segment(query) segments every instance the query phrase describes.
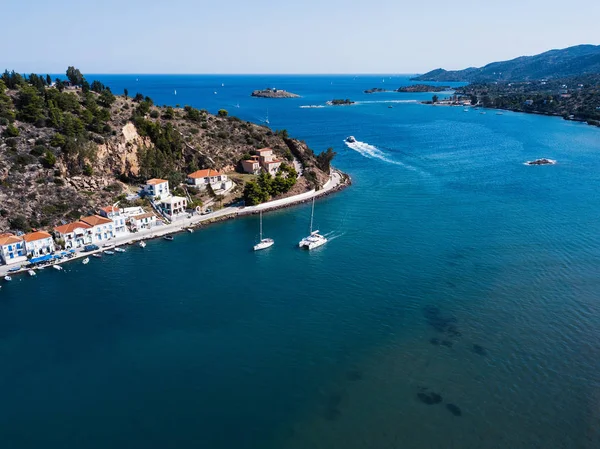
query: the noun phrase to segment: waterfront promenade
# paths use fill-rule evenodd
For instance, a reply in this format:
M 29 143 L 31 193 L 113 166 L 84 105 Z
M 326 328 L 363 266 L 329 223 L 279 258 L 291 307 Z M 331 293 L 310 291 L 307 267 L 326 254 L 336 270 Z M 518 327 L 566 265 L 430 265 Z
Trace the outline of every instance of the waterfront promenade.
M 339 171 L 333 169 L 330 178 L 320 190 L 313 190 L 289 197 L 247 207 L 235 206 L 226 207 L 205 215 L 194 215 L 182 214 L 179 218 L 168 224 L 158 224 L 151 228 L 132 233 L 123 234 L 106 241 L 98 250 L 84 252 L 82 248 L 77 248 L 71 257 L 57 260 L 54 264 L 61 264 L 84 258 L 96 253 L 116 247 L 137 242 L 141 240 L 157 238 L 170 234 L 184 231 L 188 228 L 195 228 L 205 223 L 211 223 L 234 218 L 238 216 L 252 215 L 262 211 L 274 210 L 302 203 L 311 199 L 326 195 L 342 187 L 345 179 Z M 4 277 L 8 271 L 19 265 L 1 265 L 0 270 L 0 276 Z M 24 268 L 16 272 L 12 272 L 11 275 L 28 270 Z

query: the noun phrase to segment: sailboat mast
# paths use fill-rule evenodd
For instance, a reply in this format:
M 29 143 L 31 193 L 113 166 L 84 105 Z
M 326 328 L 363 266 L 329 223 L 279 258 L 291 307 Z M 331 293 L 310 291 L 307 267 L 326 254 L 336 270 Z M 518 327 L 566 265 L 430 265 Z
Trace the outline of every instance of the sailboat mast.
M 315 200 L 313 196 L 312 207 L 311 215 L 310 226 L 310 234 L 312 234 L 313 226 L 314 207 Z

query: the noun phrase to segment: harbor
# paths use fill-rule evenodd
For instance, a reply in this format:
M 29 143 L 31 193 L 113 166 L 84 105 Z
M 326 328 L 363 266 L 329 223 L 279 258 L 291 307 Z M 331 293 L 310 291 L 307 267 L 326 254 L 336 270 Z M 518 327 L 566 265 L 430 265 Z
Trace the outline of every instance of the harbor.
M 31 270 L 38 270 L 73 262 L 74 263 L 80 262 L 86 258 L 95 256 L 124 247 L 139 244 L 146 241 L 170 236 L 177 233 L 191 231 L 206 225 L 236 218 L 275 210 L 299 204 L 328 195 L 345 187 L 350 184 L 350 178 L 337 170 L 333 169 L 330 178 L 320 190 L 313 190 L 300 194 L 252 206 L 230 206 L 205 214 L 181 214 L 169 223 L 158 222 L 157 226 L 147 229 L 141 229 L 136 232 L 117 235 L 100 246 L 94 245 L 97 249 L 89 249 L 88 246 L 73 248 L 65 251 L 61 249 L 52 254 L 30 260 L 20 266 L 10 265 L 0 265 L 0 277 L 31 274 Z

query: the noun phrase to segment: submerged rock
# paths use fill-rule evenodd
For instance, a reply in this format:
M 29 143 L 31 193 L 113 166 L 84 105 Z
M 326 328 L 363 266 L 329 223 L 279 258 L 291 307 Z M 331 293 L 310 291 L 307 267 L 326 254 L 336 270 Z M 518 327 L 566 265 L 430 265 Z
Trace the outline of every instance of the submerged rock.
M 472 349 L 474 353 L 484 356 L 488 354 L 488 353 L 487 349 L 479 345 L 475 344 L 473 344 L 473 348 Z
M 446 408 L 455 416 L 461 416 L 462 414 L 461 409 L 457 406 L 453 404 L 449 403 L 447 405 L 446 403 Z
M 427 393 L 427 392 L 422 391 L 417 394 L 417 395 L 420 400 L 424 403 L 430 405 L 438 404 L 438 403 L 442 402 L 442 396 L 434 392 Z
M 556 160 L 549 159 L 545 158 L 540 158 L 542 159 L 537 159 L 532 161 L 528 161 L 524 164 L 527 165 L 552 165 L 556 164 Z

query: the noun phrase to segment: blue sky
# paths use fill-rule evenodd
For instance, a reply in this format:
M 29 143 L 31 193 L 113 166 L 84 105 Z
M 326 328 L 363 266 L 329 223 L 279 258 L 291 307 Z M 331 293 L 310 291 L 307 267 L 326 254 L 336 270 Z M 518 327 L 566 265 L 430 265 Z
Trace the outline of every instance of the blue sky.
M 0 49 L 0 67 L 25 72 L 62 73 L 68 65 L 75 65 L 85 73 L 419 73 L 439 67 L 457 69 L 583 43 L 599 44 L 598 19 L 600 15 L 600 1 L 510 0 L 503 1 L 471 0 L 404 2 L 396 0 L 305 0 L 294 2 L 263 0 L 208 1 L 204 0 L 105 0 L 94 2 L 77 2 L 62 0 L 6 0 L 0 7 L 3 36 L 11 42 Z

